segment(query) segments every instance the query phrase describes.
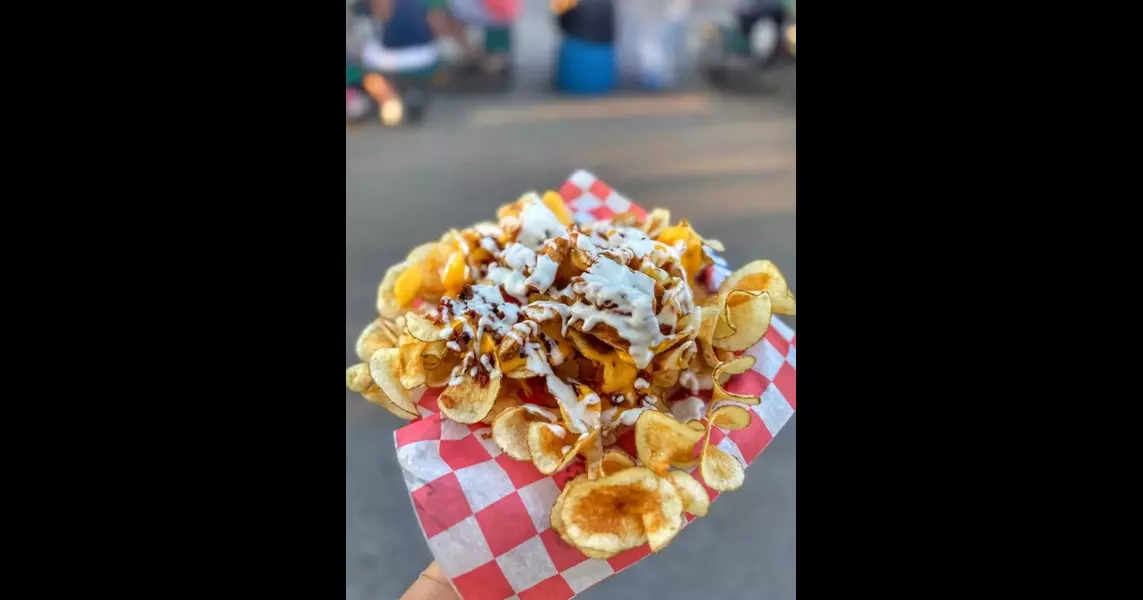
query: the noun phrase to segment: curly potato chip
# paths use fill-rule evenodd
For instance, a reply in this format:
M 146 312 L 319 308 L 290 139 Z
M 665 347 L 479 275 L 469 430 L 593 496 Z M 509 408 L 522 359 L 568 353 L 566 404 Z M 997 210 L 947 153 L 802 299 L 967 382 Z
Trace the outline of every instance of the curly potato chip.
M 578 438 L 562 426 L 549 423 L 534 422 L 529 425 L 528 440 L 529 449 L 533 463 L 542 474 L 549 475 L 561 470 L 568 466 L 581 451 L 589 450 L 598 439 L 599 431 L 590 432 Z
M 516 382 L 505 379 L 502 383 L 501 389 L 497 398 L 492 408 L 481 422 L 488 425 L 493 425 L 496 419 L 506 411 L 523 404 L 518 392 L 508 385 Z
M 785 278 L 777 267 L 769 260 L 759 260 L 750 263 L 740 269 L 727 278 L 720 287 L 720 301 L 724 302 L 731 292 L 738 290 L 754 292 L 766 292 L 770 295 L 773 306 L 773 312 L 785 315 L 796 316 L 796 299 L 789 287 Z
M 673 247 L 682 242 L 685 247 L 681 257 L 682 266 L 690 277 L 695 277 L 701 274 L 706 258 L 702 248 L 703 240 L 684 218 L 678 225 L 665 229 L 655 240 Z
M 552 529 L 556 531 L 568 544 L 574 546 L 574 543 L 567 537 L 566 530 L 562 516 L 562 511 L 564 500 L 567 494 L 575 485 L 588 481 L 586 474 L 581 474 L 576 477 L 567 483 L 557 498 L 550 514 L 550 522 Z
M 408 312 L 405 317 L 406 329 L 407 333 L 417 340 L 423 342 L 434 343 L 442 340 L 442 333 L 448 332 L 451 328 L 439 326 L 432 322 L 429 318 L 414 312 Z
M 425 370 L 428 371 L 436 370 L 440 366 L 442 361 L 446 358 L 448 350 L 446 342 L 442 341 L 426 343 L 421 353 L 422 362 Z
M 654 209 L 648 215 L 641 228 L 644 233 L 651 239 L 657 239 L 670 225 L 671 213 L 665 209 Z
M 426 372 L 425 383 L 426 387 L 435 389 L 446 386 L 451 381 L 453 369 L 461 362 L 461 358 L 455 354 L 446 354 L 432 370 L 428 368 L 428 359 L 426 359 Z
M 402 387 L 408 390 L 412 390 L 425 385 L 426 373 L 422 356 L 427 344 L 410 339 L 399 348 L 401 359 L 401 375 L 400 379 Z
M 722 401 L 730 400 L 750 405 L 756 405 L 761 403 L 760 397 L 733 393 L 726 391 L 724 384 L 731 376 L 743 374 L 753 368 L 757 360 L 754 356 L 744 355 L 728 362 L 723 363 L 714 370 L 714 387 L 711 406 Z
M 743 467 L 736 458 L 717 447 L 708 444 L 704 449 L 701 456 L 701 473 L 704 480 L 710 488 L 720 492 L 726 492 L 739 489 L 744 483 L 745 475 Z
M 383 318 L 393 319 L 403 314 L 402 307 L 395 294 L 395 289 L 398 279 L 407 271 L 414 268 L 410 263 L 403 262 L 388 269 L 378 288 L 377 311 Z
M 580 484 L 565 499 L 563 514 L 569 537 L 583 551 L 616 552 L 649 542 L 652 552 L 659 552 L 669 544 L 683 527 L 683 501 L 675 487 L 667 480 L 654 477 L 648 470 L 636 467 L 599 481 Z M 600 483 L 604 485 L 593 488 L 586 487 Z M 639 524 L 642 529 L 642 535 L 637 534 Z
M 692 466 L 694 462 L 694 446 L 702 440 L 703 434 L 679 422 L 669 415 L 658 411 L 649 410 L 642 413 L 635 425 L 636 447 L 639 460 L 646 467 L 658 474 L 666 474 L 671 466 Z
M 523 406 L 516 406 L 503 411 L 492 423 L 494 442 L 510 457 L 519 461 L 530 461 L 532 456 L 529 445 L 530 433 L 530 426 L 534 423 L 555 422 L 555 414 L 530 411 Z
M 380 405 L 399 418 L 410 420 L 416 419 L 419 415 L 415 412 L 409 412 L 395 405 L 374 381 L 369 371 L 369 366 L 365 364 L 360 364 L 348 369 L 346 373 L 347 388 L 360 394 L 372 403 Z
M 590 480 L 595 480 L 600 477 L 603 463 L 604 455 L 601 430 L 595 430 L 589 443 L 578 452 L 583 456 L 587 467 L 587 473 Z
M 396 280 L 393 289 L 393 297 L 398 306 L 403 308 L 411 305 L 413 301 L 421 291 L 423 270 L 422 267 L 415 265 L 404 270 Z
M 660 479 L 648 469 L 635 467 L 595 481 L 582 482 L 570 488 L 564 499 L 561 514 L 567 536 L 578 549 L 615 553 L 651 542 L 653 552 L 665 547 L 682 527 L 683 515 L 682 499 L 670 482 Z
M 715 348 L 732 352 L 744 351 L 754 346 L 764 337 L 770 326 L 772 315 L 771 299 L 767 292 L 755 293 L 735 291 L 729 295 L 726 310 L 727 319 L 733 324 L 733 332 L 724 337 L 720 337 L 717 328 L 713 342 Z
M 682 499 L 685 512 L 692 514 L 699 518 L 707 515 L 710 507 L 710 498 L 706 491 L 698 481 L 688 473 L 678 470 L 669 472 L 666 476 L 667 480 L 673 485 Z
M 724 304 L 719 307 L 719 315 L 714 328 L 712 336 L 713 340 L 725 338 L 732 336 L 738 329 L 733 321 L 728 305 Z
M 731 430 L 739 430 L 748 428 L 752 418 L 749 410 L 737 405 L 724 405 L 719 407 L 710 414 L 710 423 L 722 429 Z
M 576 547 L 575 543 L 567 536 L 566 527 L 562 518 L 562 512 L 565 498 L 570 489 L 575 485 L 588 481 L 587 474 L 581 474 L 566 484 L 563 491 L 558 495 L 550 514 L 550 523 L 553 529 L 569 546 Z M 601 560 L 605 560 L 612 557 L 619 552 L 606 552 L 585 548 L 576 548 L 582 553 L 590 558 Z
M 700 352 L 707 364 L 711 368 L 717 367 L 721 362 L 717 356 L 713 341 L 715 330 L 723 314 L 719 306 L 709 304 L 702 307 L 701 321 L 696 339 Z
M 636 466 L 635 460 L 624 452 L 620 450 L 610 450 L 604 455 L 600 465 L 600 474 L 605 477 Z
M 419 414 L 415 403 L 401 383 L 401 353 L 399 349 L 393 348 L 379 349 L 371 358 L 369 365 L 370 373 L 373 379 L 392 403 L 405 412 L 415 415 Z
M 395 328 L 394 322 L 384 318 L 379 318 L 368 325 L 359 336 L 355 345 L 355 350 L 360 360 L 367 363 L 377 349 L 395 347 L 398 342 L 398 333 Z
M 451 385 L 442 392 L 438 399 L 438 405 L 444 416 L 458 423 L 467 424 L 477 423 L 484 419 L 492 409 L 496 402 L 501 384 L 501 377 L 487 377 L 486 382 L 482 383 L 466 377 L 459 385 Z
M 654 360 L 654 366 L 656 370 L 667 371 L 680 371 L 688 367 L 698 352 L 698 348 L 693 341 L 685 341 L 672 349 L 657 356 Z

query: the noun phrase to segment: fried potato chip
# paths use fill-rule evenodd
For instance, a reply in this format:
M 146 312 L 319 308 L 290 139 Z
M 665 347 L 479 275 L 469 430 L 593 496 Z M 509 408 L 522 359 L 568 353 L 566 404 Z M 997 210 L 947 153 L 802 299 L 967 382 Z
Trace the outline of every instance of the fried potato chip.
M 665 548 L 683 526 L 683 502 L 677 491 L 668 481 L 660 479 L 648 469 L 635 467 L 595 481 L 583 482 L 570 487 L 564 499 L 561 514 L 567 536 L 579 549 L 616 553 L 650 542 L 653 552 Z
M 401 383 L 401 351 L 396 348 L 379 349 L 371 358 L 369 368 L 372 378 L 392 403 L 406 413 L 416 415 L 418 414 L 415 403 Z
M 635 425 L 636 445 L 638 457 L 643 466 L 659 474 L 666 474 L 671 466 L 685 467 L 694 465 L 694 446 L 703 439 L 703 434 L 677 421 L 673 417 L 658 411 L 649 410 L 642 413 Z
M 415 265 L 423 262 L 429 258 L 438 251 L 438 242 L 429 242 L 413 248 L 407 256 L 405 262 L 411 265 Z M 448 237 L 447 233 L 444 237 Z
M 542 413 L 526 410 L 522 405 L 504 410 L 492 423 L 494 441 L 501 449 L 513 459 L 521 461 L 528 461 L 532 459 L 529 443 L 530 426 L 534 423 L 554 422 Z
M 405 317 L 406 329 L 407 333 L 417 340 L 423 342 L 437 342 L 442 340 L 442 333 L 451 329 L 434 324 L 429 318 L 414 312 L 408 312 Z
M 588 481 L 587 474 L 581 474 L 566 484 L 563 491 L 558 495 L 550 514 L 550 523 L 552 527 L 569 546 L 576 547 L 575 543 L 567 536 L 565 524 L 562 518 L 562 513 L 565 497 L 572 487 L 578 484 Z M 597 550 L 581 548 L 576 548 L 581 552 L 590 558 L 605 560 L 614 556 L 617 552 L 605 552 Z
M 733 324 L 733 332 L 724 337 L 720 337 L 717 328 L 713 342 L 714 347 L 726 351 L 737 352 L 746 350 L 758 343 L 764 337 L 770 326 L 772 315 L 771 298 L 767 292 L 756 293 L 735 291 L 729 295 L 726 310 L 727 319 Z
M 486 373 L 481 372 L 481 381 L 466 377 L 459 385 L 451 385 L 442 392 L 438 399 L 438 404 L 444 416 L 458 423 L 469 424 L 481 422 L 492 409 L 496 402 L 501 384 L 501 377 L 497 374 L 485 377 Z
M 668 473 L 665 478 L 675 487 L 682 500 L 685 512 L 692 514 L 699 518 L 707 515 L 710 505 L 710 497 L 702 485 L 687 472 L 675 470 Z
M 368 325 L 359 336 L 355 345 L 355 350 L 360 360 L 367 363 L 377 349 L 395 347 L 398 342 L 398 334 L 393 321 L 383 318 L 379 318 Z
M 574 543 L 567 537 L 566 530 L 562 516 L 562 511 L 566 495 L 573 487 L 588 480 L 586 474 L 580 474 L 566 484 L 564 488 L 557 497 L 550 514 L 550 522 L 552 529 L 556 531 L 568 544 L 574 546 Z
M 505 379 L 502 384 L 498 397 L 490 411 L 481 422 L 485 424 L 492 425 L 498 417 L 506 411 L 524 404 L 517 393 L 508 386 L 517 382 Z M 526 442 L 526 430 L 524 433 Z
M 719 309 L 719 316 L 716 322 L 712 335 L 712 339 L 715 340 L 730 337 L 738 330 L 733 321 L 728 305 L 721 305 Z
M 604 455 L 600 465 L 600 474 L 605 477 L 612 475 L 626 469 L 635 467 L 636 464 L 634 459 L 621 450 L 614 449 L 609 451 Z
M 745 475 L 743 467 L 736 458 L 717 447 L 708 444 L 704 449 L 701 456 L 701 473 L 704 480 L 710 488 L 720 492 L 726 492 L 739 489 L 744 483 Z
M 600 389 L 602 393 L 609 394 L 620 393 L 633 398 L 635 394 L 634 382 L 638 377 L 638 370 L 633 364 L 633 360 L 624 352 L 613 349 L 603 353 L 588 339 L 587 335 L 573 329 L 569 329 L 568 336 L 582 355 L 595 362 L 597 367 L 602 368 L 602 380 Z
M 441 364 L 442 361 L 447 355 L 448 350 L 446 341 L 436 341 L 438 342 L 426 343 L 421 353 L 424 370 L 429 371 L 436 370 Z
M 664 371 L 681 370 L 688 367 L 698 352 L 698 348 L 693 341 L 684 341 L 668 351 L 656 356 L 654 360 L 654 366 L 656 370 Z
M 740 430 L 749 427 L 752 419 L 750 411 L 740 406 L 734 405 L 722 405 L 712 412 L 710 416 L 710 421 L 713 425 L 726 430 Z
M 596 429 L 591 437 L 590 444 L 580 449 L 579 454 L 583 456 L 587 469 L 587 473 L 590 480 L 595 480 L 601 477 L 601 471 L 604 457 L 604 453 L 602 439 L 602 432 Z
M 581 451 L 589 451 L 598 440 L 599 432 L 595 431 L 578 438 L 562 426 L 549 423 L 534 422 L 529 425 L 528 440 L 529 449 L 533 463 L 540 472 L 546 475 L 550 475 L 567 467 Z
M 377 311 L 383 318 L 393 319 L 403 314 L 402 307 L 395 294 L 396 283 L 405 272 L 416 267 L 407 262 L 403 262 L 388 269 L 378 288 Z
M 714 387 L 711 406 L 719 402 L 728 400 L 750 405 L 757 405 L 761 403 L 760 397 L 733 393 L 727 391 L 723 386 L 730 376 L 743 374 L 755 366 L 756 360 L 755 356 L 745 355 L 720 365 L 714 370 Z
M 684 218 L 678 225 L 667 228 L 655 239 L 669 246 L 674 247 L 681 242 L 686 248 L 681 254 L 681 265 L 689 276 L 693 278 L 701 274 L 706 258 L 702 249 L 703 243 L 702 239 Z
M 641 227 L 642 231 L 651 239 L 657 239 L 670 225 L 671 213 L 665 209 L 654 209 L 648 215 Z
M 694 430 L 699 432 L 706 433 L 707 427 L 702 421 L 696 420 L 691 420 L 686 423 L 687 426 Z
M 408 390 L 415 389 L 424 385 L 426 378 L 426 373 L 422 356 L 427 344 L 411 339 L 399 347 L 401 359 L 401 375 L 400 379 L 402 387 Z
M 409 268 L 404 270 L 397 278 L 394 284 L 393 291 L 393 298 L 399 307 L 408 307 L 421 291 L 423 270 L 420 266 L 414 265 Z
M 438 388 L 446 386 L 452 378 L 452 371 L 461 361 L 460 356 L 455 354 L 446 354 L 440 361 L 435 369 L 429 369 L 426 365 L 426 372 L 425 385 L 429 388 Z
M 396 416 L 406 420 L 413 420 L 420 416 L 416 413 L 411 413 L 395 405 L 374 381 L 369 371 L 369 366 L 365 364 L 359 364 L 346 370 L 347 388 L 360 394 L 372 403 L 380 405 Z
M 701 321 L 696 338 L 696 342 L 703 357 L 710 369 L 716 367 L 722 362 L 717 357 L 713 342 L 716 327 L 723 313 L 717 305 L 709 304 L 702 307 Z
M 771 297 L 774 313 L 786 315 L 796 316 L 796 299 L 789 287 L 785 278 L 777 267 L 769 260 L 759 260 L 750 263 L 740 269 L 727 278 L 720 287 L 720 301 L 724 302 L 732 291 L 739 290 L 754 292 L 767 292 Z

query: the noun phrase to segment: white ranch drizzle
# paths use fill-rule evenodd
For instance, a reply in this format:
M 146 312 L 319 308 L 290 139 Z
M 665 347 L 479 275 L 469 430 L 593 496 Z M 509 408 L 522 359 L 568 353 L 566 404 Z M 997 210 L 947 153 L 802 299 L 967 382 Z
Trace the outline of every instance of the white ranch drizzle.
M 521 406 L 527 412 L 544 418 L 553 423 L 559 421 L 560 419 L 559 415 L 549 409 L 533 404 L 525 404 Z
M 583 331 L 589 332 L 600 324 L 608 325 L 630 344 L 628 351 L 639 369 L 646 369 L 654 356 L 653 349 L 664 341 L 665 337 L 661 332 L 654 308 L 655 300 L 655 281 L 647 275 L 633 271 L 607 258 L 601 258 L 572 285 L 574 292 L 582 296 L 587 303 L 580 302 L 571 307 L 571 320 L 582 322 Z
M 519 217 L 520 230 L 517 238 L 517 242 L 529 248 L 536 250 L 540 248 L 550 239 L 567 235 L 567 229 L 537 195 L 533 193 L 524 198 L 524 207 Z

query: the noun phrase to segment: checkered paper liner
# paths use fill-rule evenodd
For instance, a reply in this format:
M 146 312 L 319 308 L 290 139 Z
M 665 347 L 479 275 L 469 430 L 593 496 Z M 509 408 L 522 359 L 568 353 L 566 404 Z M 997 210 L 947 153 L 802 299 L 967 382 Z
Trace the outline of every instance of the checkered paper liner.
M 397 454 L 416 514 L 435 558 L 464 600 L 566 600 L 650 555 L 647 544 L 605 560 L 590 559 L 565 543 L 550 526 L 550 510 L 565 484 L 584 470 L 580 461 L 552 476 L 542 475 L 532 463 L 515 461 L 503 453 L 492 439 L 490 425 L 462 425 L 441 417 L 437 403 L 440 390 L 426 390 L 417 403 L 423 418 L 395 431 Z M 746 353 L 758 358 L 755 369 L 733 379 L 726 388 L 733 392 L 762 395 L 762 404 L 751 407 L 753 420 L 748 428 L 726 433 L 714 427 L 711 442 L 748 465 L 752 464 L 793 415 L 796 407 L 796 338 L 793 330 L 776 318 L 763 341 Z M 579 170 L 560 189 L 581 224 L 629 211 L 644 212 L 589 172 Z M 715 290 L 730 273 L 721 260 L 705 274 L 708 286 Z M 619 438 L 618 445 L 632 456 L 636 455 L 633 431 Z M 697 467 L 692 472 L 715 501 L 719 493 L 706 486 Z M 696 517 L 687 514 L 687 524 Z

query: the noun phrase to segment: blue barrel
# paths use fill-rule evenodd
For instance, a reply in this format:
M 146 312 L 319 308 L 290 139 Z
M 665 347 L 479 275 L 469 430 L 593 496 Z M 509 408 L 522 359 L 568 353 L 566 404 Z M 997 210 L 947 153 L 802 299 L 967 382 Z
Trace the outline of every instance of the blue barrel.
M 557 87 L 563 92 L 588 95 L 609 93 L 614 89 L 616 76 L 616 58 L 614 44 L 594 43 L 581 38 L 564 34 L 558 54 L 557 75 Z

